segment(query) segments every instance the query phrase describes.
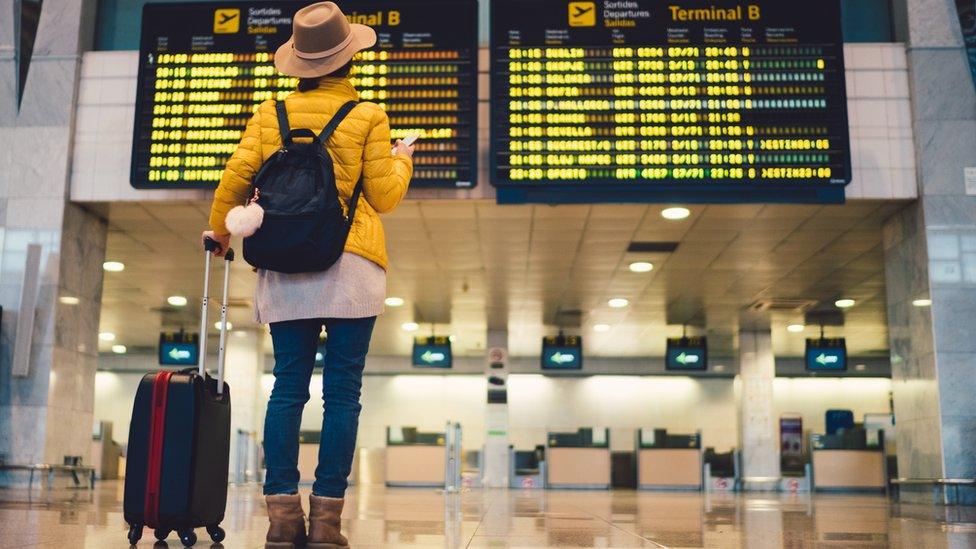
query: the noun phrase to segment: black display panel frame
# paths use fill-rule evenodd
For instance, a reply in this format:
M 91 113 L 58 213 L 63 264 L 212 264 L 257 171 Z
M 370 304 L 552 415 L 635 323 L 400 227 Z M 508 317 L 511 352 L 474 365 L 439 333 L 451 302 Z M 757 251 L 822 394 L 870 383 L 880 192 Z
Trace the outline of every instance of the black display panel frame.
M 583 369 L 584 358 L 583 353 L 583 341 L 581 336 L 569 335 L 571 336 L 560 335 L 558 336 L 547 336 L 543 338 L 540 359 L 540 368 L 545 371 L 579 371 Z M 575 357 L 573 363 L 567 366 L 557 365 L 551 360 L 546 358 L 551 353 L 567 354 Z
M 846 372 L 848 369 L 848 357 L 845 338 L 807 338 L 804 355 L 804 364 L 805 368 L 808 372 L 829 373 Z M 823 355 L 827 361 L 825 352 L 830 352 L 833 356 L 837 356 L 839 365 L 837 366 L 829 366 L 824 362 L 819 366 L 815 366 L 818 362 L 819 355 Z
M 743 11 L 756 4 L 765 15 L 780 19 L 803 9 L 802 16 L 789 16 L 795 35 L 804 41 L 795 47 L 822 47 L 832 79 L 825 83 L 825 99 L 830 101 L 831 120 L 829 157 L 832 182 L 812 184 L 807 179 L 769 180 L 744 179 L 731 183 L 708 177 L 708 163 L 699 163 L 707 175 L 701 179 L 680 181 L 669 178 L 628 183 L 605 177 L 582 180 L 544 179 L 533 182 L 517 181 L 503 175 L 501 158 L 507 152 L 510 111 L 508 105 L 509 74 L 504 68 L 508 63 L 508 48 L 582 47 L 611 49 L 615 47 L 670 47 L 666 35 L 670 21 L 664 19 L 671 6 L 648 0 L 627 1 L 627 6 L 613 8 L 618 12 L 650 11 L 659 32 L 657 38 L 628 41 L 627 32 L 649 34 L 645 26 L 631 29 L 604 28 L 603 0 L 572 2 L 557 0 L 492 0 L 489 33 L 491 92 L 489 175 L 500 203 L 611 203 L 632 202 L 655 203 L 844 203 L 844 188 L 850 182 L 852 174 L 840 10 L 840 0 L 802 6 L 770 0 L 760 0 L 746 4 L 727 0 L 691 0 L 681 3 L 680 8 L 738 7 Z M 592 28 L 569 26 L 566 11 L 576 4 L 593 4 L 596 8 L 596 21 Z M 773 48 L 772 43 L 745 44 L 741 41 L 716 44 L 692 41 L 686 45 L 702 48 L 732 45 Z M 686 38 L 716 22 L 682 22 L 692 30 L 685 33 Z M 618 43 L 590 38 L 601 32 L 605 36 L 618 35 Z M 822 120 L 815 112 L 808 118 Z M 531 38 L 524 38 L 530 32 L 537 33 Z M 544 37 L 540 43 L 538 32 Z
M 414 340 L 412 352 L 412 366 L 416 368 L 437 369 L 451 369 L 453 366 L 453 357 L 452 344 L 448 336 L 432 336 L 428 337 L 419 337 Z M 422 356 L 428 352 L 441 354 L 445 357 L 433 362 L 427 361 Z
M 155 77 L 148 74 L 147 55 L 164 53 L 153 47 L 161 36 L 172 36 L 180 31 L 192 44 L 194 36 L 200 38 L 199 43 L 207 45 L 207 35 L 214 41 L 224 33 L 195 34 L 188 21 L 208 20 L 216 26 L 216 10 L 240 10 L 241 26 L 248 8 L 278 8 L 289 21 L 287 25 L 268 25 L 277 28 L 277 32 L 263 34 L 267 50 L 247 49 L 240 53 L 271 53 L 290 36 L 292 14 L 311 2 L 298 0 L 265 0 L 261 1 L 201 2 L 153 2 L 143 5 L 141 27 L 136 99 L 131 156 L 130 183 L 133 188 L 143 190 L 166 189 L 215 189 L 218 181 L 149 181 L 151 137 L 154 104 L 150 95 L 154 90 Z M 381 41 L 368 52 L 381 52 L 383 28 L 377 28 L 370 16 L 377 11 L 396 10 L 402 13 L 411 10 L 425 10 L 421 18 L 430 29 L 415 34 L 443 32 L 444 39 L 437 40 L 442 48 L 452 44 L 470 52 L 468 60 L 456 74 L 465 81 L 457 85 L 457 111 L 430 111 L 431 117 L 462 113 L 468 118 L 464 124 L 460 119 L 455 127 L 467 133 L 451 140 L 459 149 L 455 156 L 451 152 L 425 151 L 419 146 L 414 159 L 445 154 L 468 164 L 463 177 L 460 172 L 455 180 L 423 179 L 423 171 L 427 166 L 415 163 L 411 187 L 445 189 L 470 189 L 478 184 L 478 0 L 427 0 L 415 3 L 406 3 L 393 0 L 348 0 L 341 4 L 347 16 L 357 15 L 357 21 L 376 27 Z M 429 124 L 396 125 L 394 113 L 390 112 L 392 129 L 434 126 Z M 256 35 L 244 29 L 235 33 L 242 43 Z M 390 51 L 423 51 L 430 48 L 416 47 Z M 450 99 L 423 99 L 431 103 L 449 103 Z M 223 169 L 225 159 L 216 166 L 201 166 L 205 169 Z M 159 26 L 159 33 L 147 32 L 149 24 Z M 274 72 L 266 77 L 273 81 L 283 76 Z M 370 100 L 360 87 L 361 101 Z M 186 10 L 182 17 L 166 14 Z M 401 45 L 404 39 L 402 33 L 396 37 Z M 412 36 L 420 44 L 424 36 Z M 183 49 L 169 53 L 192 53 Z
M 681 372 L 707 371 L 708 367 L 708 358 L 707 337 L 681 337 L 679 338 L 668 338 L 666 343 L 665 366 L 665 371 L 683 371 Z M 688 366 L 680 364 L 679 356 L 690 351 L 696 351 L 701 359 L 693 366 Z M 675 353 L 681 353 L 676 356 Z
M 182 366 L 186 367 L 199 365 L 199 339 L 198 334 L 194 333 L 178 332 L 174 333 L 160 332 L 157 352 L 159 365 L 166 366 Z M 188 358 L 184 360 L 172 357 L 167 350 L 174 350 L 179 348 L 184 348 L 189 354 Z

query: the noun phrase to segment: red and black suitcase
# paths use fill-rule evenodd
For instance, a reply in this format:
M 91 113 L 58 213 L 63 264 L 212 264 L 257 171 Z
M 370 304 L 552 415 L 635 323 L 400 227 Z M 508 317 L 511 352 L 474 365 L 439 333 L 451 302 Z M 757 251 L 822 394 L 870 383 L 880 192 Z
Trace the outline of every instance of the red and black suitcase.
M 222 541 L 225 533 L 220 527 L 226 508 L 230 443 L 231 407 L 229 387 L 223 382 L 226 336 L 227 294 L 233 251 L 229 249 L 225 257 L 217 377 L 212 377 L 205 371 L 211 250 L 218 246 L 208 238 L 205 252 L 207 256 L 199 341 L 198 367 L 177 371 L 162 371 L 146 374 L 137 389 L 130 425 L 123 507 L 125 520 L 129 525 L 128 540 L 133 545 L 141 539 L 144 527 L 154 528 L 155 537 L 162 541 L 173 531 L 177 532 L 184 546 L 193 546 L 197 539 L 194 529 L 203 526 L 215 543 Z

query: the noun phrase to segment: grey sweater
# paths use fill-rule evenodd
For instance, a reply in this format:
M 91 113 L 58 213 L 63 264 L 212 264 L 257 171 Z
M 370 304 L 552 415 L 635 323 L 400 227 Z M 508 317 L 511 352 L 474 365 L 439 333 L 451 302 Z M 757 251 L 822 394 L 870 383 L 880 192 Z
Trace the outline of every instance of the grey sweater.
M 258 323 L 269 323 L 310 318 L 363 318 L 377 316 L 383 312 L 386 289 L 386 271 L 378 265 L 358 255 L 346 252 L 334 266 L 324 272 L 289 274 L 258 269 L 258 278 L 255 296 L 255 318 Z

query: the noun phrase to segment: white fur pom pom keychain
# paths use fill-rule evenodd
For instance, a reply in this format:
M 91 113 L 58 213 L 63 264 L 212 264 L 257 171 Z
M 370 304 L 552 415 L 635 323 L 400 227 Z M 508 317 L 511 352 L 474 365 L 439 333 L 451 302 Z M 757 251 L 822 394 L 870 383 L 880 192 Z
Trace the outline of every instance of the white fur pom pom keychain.
M 235 236 L 248 237 L 254 234 L 261 226 L 263 222 L 264 212 L 263 208 L 257 204 L 258 195 L 256 191 L 255 195 L 246 206 L 237 206 L 230 210 L 225 219 L 225 224 L 229 232 Z

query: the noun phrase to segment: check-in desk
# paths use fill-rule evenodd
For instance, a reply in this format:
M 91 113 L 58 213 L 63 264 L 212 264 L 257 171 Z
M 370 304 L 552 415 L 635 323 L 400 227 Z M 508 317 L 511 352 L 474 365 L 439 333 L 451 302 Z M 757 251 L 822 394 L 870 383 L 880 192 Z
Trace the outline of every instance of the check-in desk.
M 609 445 L 609 429 L 601 429 L 597 430 L 584 428 L 574 433 L 549 433 L 547 437 L 546 456 L 547 487 L 557 489 L 609 489 L 611 484 L 611 455 Z
M 855 429 L 853 431 L 832 435 L 811 435 L 811 445 L 813 486 L 815 490 L 854 491 L 886 491 L 888 477 L 887 468 L 887 459 L 883 437 L 879 445 L 869 445 L 865 443 L 863 430 Z
M 387 427 L 387 435 L 385 469 L 385 485 L 392 487 L 441 487 L 445 486 L 446 458 L 445 433 L 419 433 L 416 428 L 409 427 L 397 428 Z
M 637 469 L 639 489 L 687 490 L 701 490 L 703 486 L 703 464 L 700 433 L 689 435 L 668 434 L 665 429 L 638 429 L 637 434 Z
M 509 462 L 510 466 L 509 477 L 509 487 L 515 489 L 531 489 L 544 488 L 546 475 L 545 446 L 538 446 L 533 450 L 522 451 L 510 446 L 509 453 Z

